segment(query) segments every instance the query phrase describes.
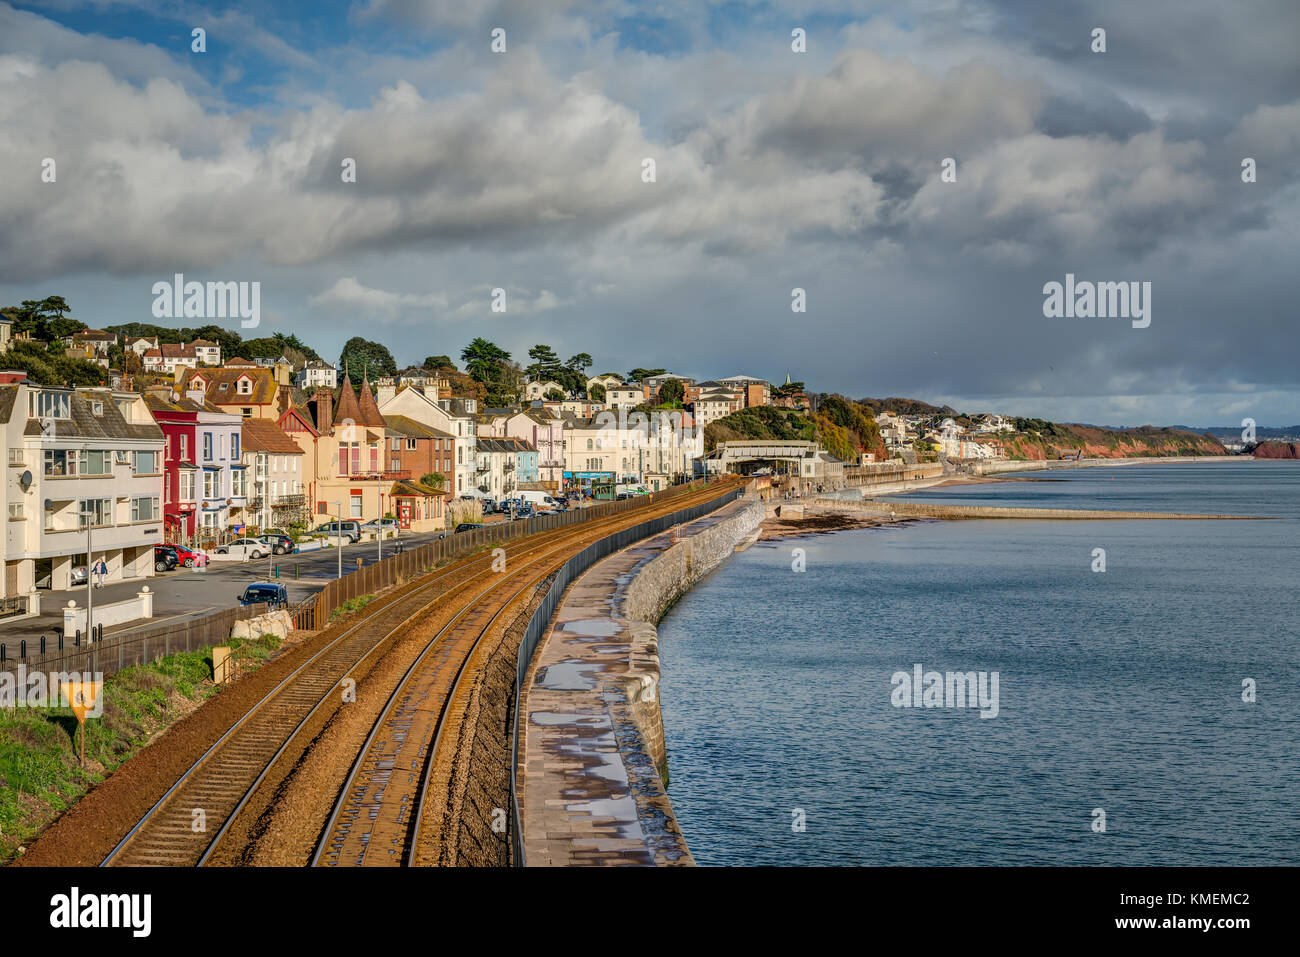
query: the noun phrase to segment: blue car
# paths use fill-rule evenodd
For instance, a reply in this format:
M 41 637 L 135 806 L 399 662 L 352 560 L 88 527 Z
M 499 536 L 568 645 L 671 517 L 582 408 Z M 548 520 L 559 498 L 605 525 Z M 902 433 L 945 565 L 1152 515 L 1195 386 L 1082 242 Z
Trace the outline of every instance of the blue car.
M 285 585 L 272 583 L 255 583 L 247 586 L 243 593 L 238 597 L 239 604 L 244 606 L 261 603 L 266 603 L 276 608 L 287 607 L 288 602 L 287 589 Z

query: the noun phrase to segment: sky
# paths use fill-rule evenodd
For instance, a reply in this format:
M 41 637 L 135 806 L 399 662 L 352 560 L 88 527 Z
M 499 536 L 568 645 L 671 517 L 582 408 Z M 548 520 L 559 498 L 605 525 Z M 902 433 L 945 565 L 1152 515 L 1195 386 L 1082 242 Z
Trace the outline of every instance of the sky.
M 1300 422 L 1300 56 L 1300 5 L 1291 0 L 1144 2 L 1129 0 L 915 0 L 911 2 L 695 0 L 312 0 L 195 3 L 188 0 L 0 0 L 0 303 L 61 294 L 91 327 L 134 321 L 201 326 L 202 320 L 155 320 L 153 285 L 181 272 L 187 280 L 261 283 L 260 328 L 243 336 L 294 333 L 330 360 L 354 334 L 384 342 L 403 366 L 487 337 L 525 363 L 534 343 L 595 357 L 592 373 L 652 366 L 702 378 L 747 374 L 852 396 L 909 396 L 958 408 L 1099 424 L 1288 425 Z M 1045 317 L 1045 284 L 1075 281 L 1151 283 L 1150 320 Z M 505 289 L 505 312 L 493 312 L 493 289 Z

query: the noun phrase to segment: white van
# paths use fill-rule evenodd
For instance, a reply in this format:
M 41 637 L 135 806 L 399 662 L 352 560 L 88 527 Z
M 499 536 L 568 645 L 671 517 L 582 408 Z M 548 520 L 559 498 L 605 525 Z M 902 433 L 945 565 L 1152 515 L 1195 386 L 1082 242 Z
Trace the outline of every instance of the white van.
M 528 490 L 518 492 L 517 497 L 530 504 L 537 510 L 548 509 L 556 509 L 560 506 L 553 498 L 544 492 Z

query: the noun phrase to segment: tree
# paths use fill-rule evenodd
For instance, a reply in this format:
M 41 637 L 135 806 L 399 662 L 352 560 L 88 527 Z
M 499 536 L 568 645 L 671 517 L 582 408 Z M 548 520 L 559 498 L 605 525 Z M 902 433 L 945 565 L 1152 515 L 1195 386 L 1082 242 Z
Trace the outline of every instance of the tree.
M 421 368 L 436 371 L 440 369 L 447 368 L 454 370 L 457 368 L 449 356 L 443 355 L 425 357 Z
M 605 402 L 607 395 L 605 387 L 599 383 L 595 383 L 589 390 L 589 399 L 596 402 Z
M 658 401 L 662 405 L 680 404 L 684 397 L 684 385 L 680 380 L 674 379 L 668 379 L 659 389 Z
M 394 376 L 397 371 L 397 365 L 388 348 L 381 344 L 357 336 L 349 339 L 345 344 L 339 357 L 339 368 L 360 381 L 363 377 Z
M 635 368 L 628 372 L 626 381 L 640 383 L 643 379 L 663 374 L 667 371 L 662 368 L 653 369 Z
M 48 333 L 52 339 L 64 339 L 78 332 L 85 331 L 89 327 L 83 322 L 71 318 L 61 317 L 50 320 L 47 325 Z
M 61 346 L 57 351 L 51 351 L 44 343 L 25 341 L 13 341 L 3 360 L 8 368 L 26 371 L 29 379 L 39 385 L 88 386 L 106 385 L 106 370 L 94 363 L 84 359 L 70 358 L 62 354 Z
M 303 363 L 307 360 L 320 360 L 319 356 L 315 351 L 300 340 L 296 334 L 275 333 L 272 338 L 279 342 L 287 355 L 295 351 L 303 357 Z
M 534 361 L 528 365 L 525 370 L 531 381 L 544 381 L 554 379 L 562 367 L 555 351 L 549 346 L 542 344 L 538 344 L 528 350 L 528 356 Z
M 566 364 L 567 368 L 581 374 L 585 377 L 585 370 L 593 364 L 592 356 L 589 353 L 581 352 L 570 358 Z
M 510 359 L 510 353 L 482 337 L 477 337 L 461 351 L 461 359 L 466 363 L 466 372 L 476 381 L 490 388 L 500 377 L 500 364 Z
M 565 394 L 559 389 L 552 388 L 545 393 L 545 398 L 550 401 L 563 401 L 565 398 Z
M 439 489 L 443 488 L 445 481 L 445 476 L 441 473 L 433 472 L 435 473 L 427 473 L 421 477 L 420 484 L 430 488 Z

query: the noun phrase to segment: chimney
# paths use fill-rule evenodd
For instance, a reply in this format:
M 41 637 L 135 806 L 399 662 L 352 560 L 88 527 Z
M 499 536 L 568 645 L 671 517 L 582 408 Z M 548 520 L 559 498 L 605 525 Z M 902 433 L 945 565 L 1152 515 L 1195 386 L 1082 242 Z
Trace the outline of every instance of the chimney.
M 314 405 L 313 412 L 317 430 L 324 435 L 332 432 L 333 418 L 333 396 L 331 390 L 324 388 L 318 388 L 310 401 Z

